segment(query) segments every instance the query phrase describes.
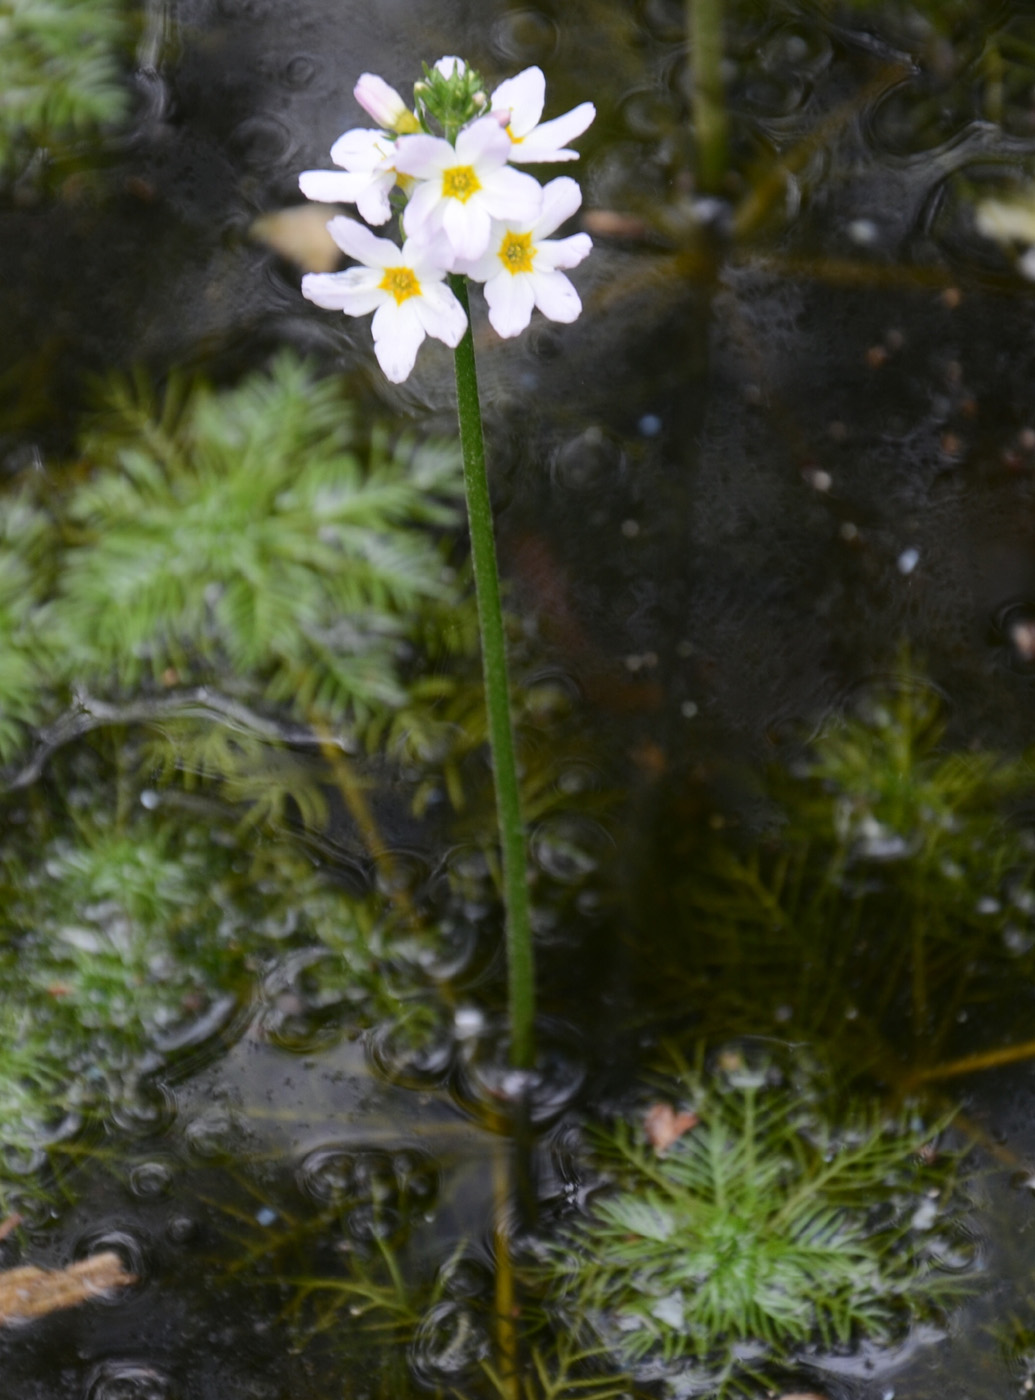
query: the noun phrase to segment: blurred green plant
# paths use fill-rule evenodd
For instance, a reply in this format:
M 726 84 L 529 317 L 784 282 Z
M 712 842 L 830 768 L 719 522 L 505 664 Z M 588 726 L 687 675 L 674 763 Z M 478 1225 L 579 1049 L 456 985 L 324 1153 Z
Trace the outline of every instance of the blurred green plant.
M 124 71 L 131 30 L 128 7 L 120 0 L 0 0 L 0 174 L 15 172 L 35 148 L 83 136 L 94 129 L 119 121 L 128 111 L 129 94 Z
M 651 934 L 655 961 L 684 1022 L 692 1008 L 703 1018 L 697 1029 L 728 1035 L 735 1027 L 821 1040 L 855 1076 L 874 1069 L 896 1078 L 901 1054 L 918 1067 L 937 1061 L 959 1025 L 1005 989 L 1035 975 L 1035 885 L 1031 873 L 1035 835 L 1024 818 L 1022 800 L 1031 788 L 1031 758 L 949 746 L 940 697 L 934 689 L 906 675 L 867 694 L 847 717 L 830 725 L 789 765 L 772 769 L 769 782 L 770 830 L 749 843 L 728 830 L 688 831 L 677 855 L 682 869 L 666 917 L 669 932 Z
M 617 1366 L 639 1383 L 661 1382 L 677 1394 L 704 1388 L 713 1397 L 773 1384 L 777 1369 L 792 1366 L 804 1355 L 869 1340 L 885 1342 L 900 1337 L 916 1318 L 936 1319 L 967 1285 L 960 1275 L 952 1209 L 956 1160 L 931 1146 L 945 1124 L 919 1129 L 864 1109 L 844 1110 L 833 1125 L 813 1095 L 766 1084 L 766 1075 L 732 1054 L 723 1073 L 707 1080 L 683 1068 L 664 1093 L 684 1112 L 679 1131 L 666 1139 L 649 1139 L 626 1118 L 589 1134 L 601 1186 L 589 1195 L 586 1211 L 542 1247 L 547 1304 L 559 1328 L 603 1343 Z

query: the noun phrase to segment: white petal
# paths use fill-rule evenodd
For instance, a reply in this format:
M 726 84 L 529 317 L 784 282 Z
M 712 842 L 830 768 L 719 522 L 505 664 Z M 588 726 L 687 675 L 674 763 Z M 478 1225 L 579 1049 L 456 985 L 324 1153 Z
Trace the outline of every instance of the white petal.
M 403 213 L 403 226 L 407 236 L 431 236 L 436 226 L 434 217 L 442 201 L 438 181 L 430 180 L 418 185 L 406 206 Z
M 489 322 L 501 337 L 510 338 L 520 334 L 529 324 L 535 301 L 530 274 L 512 274 L 505 271 L 485 283 L 484 291 L 489 310 Z
M 541 117 L 545 101 L 545 78 L 541 70 L 534 66 L 505 81 L 494 90 L 491 101 L 492 112 L 510 113 L 510 132 L 517 137 L 523 137 L 535 127 Z
M 425 179 L 431 178 L 450 166 L 457 164 L 456 153 L 450 143 L 441 138 L 425 134 L 401 136 L 395 144 L 393 156 L 395 167 L 399 172 Z
M 592 242 L 588 234 L 579 233 L 560 240 L 545 240 L 537 245 L 537 265 L 546 269 L 569 268 L 576 266 L 592 251 Z
M 440 282 L 447 272 L 454 270 L 456 258 L 448 239 L 440 229 L 428 238 L 423 235 L 413 239 L 407 239 L 402 248 L 402 260 L 405 265 L 413 268 L 422 286 L 427 282 Z
M 343 273 L 327 274 L 308 274 L 302 278 L 302 295 L 324 309 L 339 310 L 349 315 L 360 316 L 375 310 L 384 300 L 387 294 L 378 286 L 378 272 L 365 268 L 354 268 Z
M 414 298 L 400 304 L 390 298 L 375 313 L 372 323 L 375 352 L 379 363 L 387 378 L 394 383 L 400 383 L 408 377 L 413 368 L 417 351 L 426 334 L 413 306 Z
M 372 177 L 367 187 L 358 194 L 355 201 L 360 214 L 368 223 L 378 225 L 387 222 L 391 215 L 390 194 L 395 185 L 395 171 Z
M 466 70 L 467 66 L 464 60 L 456 56 L 450 55 L 441 58 L 434 63 L 433 68 L 448 79 L 456 75 L 462 75 Z
M 331 158 L 334 163 L 352 172 L 372 171 L 385 160 L 392 156 L 394 147 L 392 142 L 383 131 L 357 128 L 345 132 L 331 147 Z
M 586 102 L 559 117 L 538 126 L 523 140 L 514 146 L 510 158 L 518 163 L 578 159 L 578 153 L 565 149 L 567 142 L 582 134 L 595 119 L 595 108 L 592 103 Z
M 543 189 L 532 176 L 505 166 L 488 174 L 482 181 L 483 187 L 477 197 L 492 217 L 514 225 L 522 225 L 530 228 L 542 215 Z
M 339 216 L 330 220 L 327 227 L 336 244 L 348 255 L 369 266 L 379 268 L 399 264 L 399 249 L 391 241 L 377 237 L 363 225 L 344 216 Z
M 320 202 L 337 203 L 354 203 L 369 186 L 371 177 L 364 173 L 349 173 L 334 171 L 312 170 L 303 172 L 299 175 L 299 185 L 302 192 L 307 198 Z
M 487 248 L 491 231 L 491 221 L 488 213 L 473 199 L 464 204 L 452 198 L 447 203 L 443 214 L 442 225 L 456 258 L 469 261 L 479 258 Z
M 475 165 L 480 179 L 484 168 L 490 170 L 505 163 L 511 154 L 512 143 L 506 131 L 492 115 L 479 118 L 460 131 L 457 137 L 455 154 L 450 164 Z
M 571 177 L 561 176 L 550 181 L 543 189 L 542 211 L 534 227 L 535 241 L 547 237 L 576 212 L 582 201 L 582 194 L 579 185 Z
M 423 296 L 414 300 L 414 308 L 426 332 L 453 348 L 457 346 L 467 330 L 468 319 L 461 305 L 450 289 L 441 283 L 422 284 Z
M 500 272 L 499 250 L 502 236 L 501 226 L 494 225 L 490 234 L 489 244 L 480 258 L 457 264 L 455 270 L 462 273 L 472 280 L 482 284 Z
M 581 301 L 572 283 L 561 271 L 538 271 L 530 275 L 535 304 L 546 317 L 554 322 L 569 323 L 577 319 L 582 309 Z

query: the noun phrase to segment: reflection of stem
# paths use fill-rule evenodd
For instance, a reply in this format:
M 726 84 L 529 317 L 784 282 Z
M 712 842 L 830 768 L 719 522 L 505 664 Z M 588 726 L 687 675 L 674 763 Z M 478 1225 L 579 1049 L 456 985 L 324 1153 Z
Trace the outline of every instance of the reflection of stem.
M 449 282 L 467 317 L 469 326 L 455 353 L 458 414 L 482 654 L 483 674 L 501 846 L 508 968 L 508 992 L 511 1039 L 511 1064 L 517 1069 L 529 1069 L 533 1066 L 535 993 L 533 953 L 526 868 L 526 844 L 514 747 L 504 632 L 490 498 L 487 477 L 466 276 L 451 273 Z
M 728 127 L 722 76 L 723 45 L 722 24 L 722 0 L 686 0 L 686 27 L 690 44 L 693 75 L 692 108 L 697 158 L 697 186 L 706 193 L 714 193 L 721 187 L 727 168 L 727 139 Z
M 520 1400 L 520 1382 L 518 1360 L 518 1335 L 516 1323 L 516 1297 L 506 1218 L 510 1197 L 507 1143 L 499 1139 L 494 1155 L 493 1167 L 494 1203 L 496 1222 L 494 1236 L 496 1269 L 495 1276 L 495 1307 L 499 1389 L 504 1400 Z
M 1027 1041 L 1015 1046 L 978 1053 L 918 1071 L 908 1076 L 902 1087 L 908 1090 L 920 1084 L 956 1077 L 1021 1061 L 1035 1058 L 1035 1041 Z
M 394 878 L 395 864 L 391 851 L 386 845 L 377 822 L 362 786 L 346 756 L 330 731 L 318 721 L 312 721 L 312 727 L 321 751 L 331 770 L 334 779 L 368 853 L 377 868 L 385 875 L 390 898 L 397 903 L 409 924 L 418 926 L 420 919 L 407 889 Z

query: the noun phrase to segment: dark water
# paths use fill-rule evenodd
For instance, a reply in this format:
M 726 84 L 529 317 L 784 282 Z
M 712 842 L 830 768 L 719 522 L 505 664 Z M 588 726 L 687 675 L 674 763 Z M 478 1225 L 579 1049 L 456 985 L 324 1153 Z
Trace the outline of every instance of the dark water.
M 1035 703 L 1035 341 L 1022 238 L 1000 245 L 976 227 L 979 201 L 1027 190 L 1035 161 L 1035 21 L 1024 5 L 731 5 L 725 35 L 731 173 L 716 197 L 695 193 L 685 15 L 682 4 L 292 4 L 184 1 L 140 15 L 126 124 L 99 142 L 73 143 L 2 190 L 1 448 L 11 499 L 24 490 L 70 551 L 90 543 L 91 516 L 60 514 L 100 458 L 84 441 L 102 374 L 138 368 L 160 388 L 176 370 L 232 390 L 286 348 L 342 381 L 361 422 L 422 435 L 454 433 L 450 357 L 429 342 L 410 381 L 394 389 L 377 374 L 366 326 L 319 312 L 299 296 L 299 269 L 255 222 L 298 203 L 297 180 L 359 116 L 350 87 L 365 69 L 404 86 L 441 53 L 460 52 L 495 80 L 535 62 L 548 74 L 548 115 L 591 97 L 599 110 L 577 167 L 596 250 L 575 275 L 585 314 L 503 344 L 475 325 L 499 536 L 523 715 L 543 1024 L 530 1157 L 513 1166 L 499 912 L 486 851 L 490 803 L 478 745 L 447 769 L 452 740 L 471 730 L 476 663 L 406 640 L 410 670 L 467 684 L 434 741 L 395 732 L 366 751 L 344 730 L 368 814 L 285 691 L 261 704 L 226 659 L 102 684 L 65 674 L 19 727 L 5 767 L 6 1002 L 83 994 L 91 1014 L 62 1046 L 80 1097 L 23 1148 L 12 1116 L 5 1207 L 25 1219 L 0 1245 L 3 1263 L 55 1267 L 113 1248 L 137 1281 L 102 1298 L 0 1331 L 4 1395 L 16 1400 L 270 1400 L 420 1393 L 486 1395 L 502 1264 L 501 1222 L 521 1234 L 521 1170 L 548 1232 L 585 1207 L 588 1122 L 641 1115 L 670 1043 L 687 1054 L 766 1053 L 783 1087 L 805 1063 L 824 1066 L 837 1108 L 855 1094 L 919 1123 L 958 1113 L 950 1144 L 967 1149 L 958 1266 L 978 1281 L 969 1300 L 879 1346 L 800 1354 L 777 1388 L 848 1397 L 1025 1395 L 1035 1374 L 1031 1257 L 1032 1083 L 1028 1059 L 952 1068 L 1030 1040 L 1033 962 L 1030 749 Z M 170 765 L 157 741 L 186 718 L 264 748 L 244 788 L 204 787 L 200 758 Z M 109 937 L 136 990 L 124 1007 L 90 961 Z M 287 766 L 289 801 L 262 821 L 239 822 Z M 43 612 L 60 594 L 42 549 L 29 561 Z M 463 567 L 463 532 L 456 521 L 435 527 L 453 569 Z M 139 1009 L 148 984 L 174 987 L 173 1008 Z M 661 1381 L 624 1381 L 635 1394 L 690 1393 Z M 159 967 L 153 941 L 171 925 L 179 942 Z M 84 953 L 52 968 L 46 949 L 56 941 Z M 373 1314 L 355 1280 L 380 1290 Z

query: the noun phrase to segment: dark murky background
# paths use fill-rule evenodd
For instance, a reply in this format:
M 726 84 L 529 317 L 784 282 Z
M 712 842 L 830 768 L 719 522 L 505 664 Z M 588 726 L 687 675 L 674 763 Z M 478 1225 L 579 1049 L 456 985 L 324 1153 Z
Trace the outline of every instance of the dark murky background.
M 944 709 L 944 752 L 1025 755 L 1035 725 L 1035 290 L 1016 267 L 1023 245 L 1001 246 L 978 233 L 972 210 L 982 195 L 1025 188 L 1035 163 L 1035 17 L 1024 4 L 836 7 L 803 2 L 731 7 L 725 76 L 731 115 L 732 175 L 721 200 L 695 197 L 683 7 L 668 0 L 521 5 L 168 0 L 140 14 L 129 120 L 97 146 L 84 144 L 9 183 L 0 198 L 1 450 L 11 489 L 74 459 L 100 374 L 141 366 L 156 383 L 185 368 L 228 390 L 286 346 L 343 379 L 362 419 L 452 435 L 451 357 L 428 341 L 407 384 L 387 386 L 370 353 L 368 325 L 319 312 L 299 296 L 299 269 L 259 220 L 298 203 L 297 172 L 325 165 L 332 140 L 361 119 L 351 85 L 367 69 L 408 91 L 421 61 L 458 51 L 494 81 L 535 62 L 547 72 L 549 116 L 590 97 L 599 108 L 577 168 L 596 251 L 575 275 L 586 311 L 571 328 L 543 323 L 506 345 L 479 326 L 479 355 L 500 545 L 523 680 L 564 718 L 541 739 L 569 808 L 532 822 L 549 1064 L 540 1106 L 539 1195 L 549 1202 L 569 1191 L 571 1124 L 622 1101 L 665 1035 L 717 1045 L 754 1034 L 825 1046 L 841 1074 L 861 1054 L 867 1083 L 894 1097 L 916 1068 L 1025 1041 L 1033 999 L 1028 961 L 972 1001 L 961 992 L 936 1040 L 891 996 L 869 1054 L 850 1026 L 870 994 L 863 964 L 849 979 L 858 1001 L 821 1017 L 794 1000 L 798 968 L 749 973 L 725 956 L 693 893 L 714 841 L 773 852 L 788 821 L 773 771 L 795 775 L 811 742 L 838 729 L 903 675 Z M 385 1334 L 390 1360 L 373 1365 L 355 1307 L 320 1330 L 298 1301 L 298 1279 L 324 1276 L 377 1235 L 377 1212 L 396 1213 L 401 1257 L 425 1281 L 463 1244 L 467 1298 L 491 1291 L 494 1182 L 506 1171 L 507 1139 L 498 1130 L 500 963 L 492 885 L 475 847 L 486 808 L 411 814 L 412 777 L 379 760 L 367 772 L 375 809 L 413 897 L 472 947 L 440 949 L 438 1022 L 416 1060 L 396 1047 L 391 1017 L 343 1014 L 305 981 L 306 953 L 257 954 L 207 1006 L 210 1017 L 157 1069 L 148 1066 L 57 1166 L 25 1228 L 0 1244 L 6 1262 L 61 1266 L 110 1245 L 139 1280 L 117 1295 L 0 1332 L 3 1395 L 14 1400 L 318 1400 L 470 1384 L 463 1341 Z M 819 1369 L 831 1397 L 1023 1395 L 1035 1370 L 1031 1333 L 1001 1333 L 1032 1292 L 1033 1083 L 1026 1062 L 937 1082 L 936 1111 L 959 1104 L 976 1148 L 969 1228 L 985 1281 L 942 1332 L 913 1332 L 898 1350 L 825 1358 Z M 350 815 L 336 805 L 306 849 L 343 889 L 392 904 Z M 46 748 L 25 802 L 56 811 L 69 784 L 104 793 L 114 762 L 78 769 L 81 736 Z M 849 887 L 828 922 L 853 938 Z M 988 892 L 962 881 L 951 898 L 968 911 Z M 1033 802 L 1021 785 L 1009 812 L 1023 826 Z M 242 904 L 240 927 L 262 924 L 262 909 Z M 1000 827 L 982 836 L 993 867 Z M 331 1207 L 351 1247 L 326 1225 Z

